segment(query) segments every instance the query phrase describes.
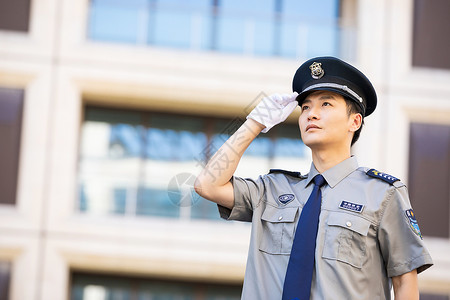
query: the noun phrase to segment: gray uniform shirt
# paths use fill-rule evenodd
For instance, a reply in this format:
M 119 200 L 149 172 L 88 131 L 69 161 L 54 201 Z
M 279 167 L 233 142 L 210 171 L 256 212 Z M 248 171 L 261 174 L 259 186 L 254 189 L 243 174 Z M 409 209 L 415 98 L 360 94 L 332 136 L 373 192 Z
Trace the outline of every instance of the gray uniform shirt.
M 381 178 L 373 178 L 367 174 L 368 168 L 359 168 L 356 158 L 352 157 L 322 173 L 327 183 L 322 188 L 322 204 L 316 243 L 315 262 L 311 291 L 311 299 L 390 299 L 391 278 L 417 269 L 419 273 L 432 265 L 432 260 L 424 244 L 410 205 L 406 186 L 399 181 L 390 183 L 381 179 L 383 174 L 377 173 Z M 280 172 L 271 173 L 260 177 L 256 180 L 233 177 L 232 182 L 234 189 L 235 204 L 232 210 L 219 206 L 220 215 L 226 219 L 252 222 L 252 230 L 242 296 L 243 300 L 276 300 L 281 298 L 285 275 L 298 219 L 314 185 L 312 178 L 319 173 L 312 164 L 310 172 L 307 176 L 293 176 Z

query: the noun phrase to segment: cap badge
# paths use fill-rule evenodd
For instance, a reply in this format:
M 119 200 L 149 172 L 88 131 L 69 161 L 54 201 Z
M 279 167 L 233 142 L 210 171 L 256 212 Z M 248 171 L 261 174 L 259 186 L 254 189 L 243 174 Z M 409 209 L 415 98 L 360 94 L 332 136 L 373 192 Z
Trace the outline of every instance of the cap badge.
M 323 64 L 315 62 L 309 67 L 311 70 L 311 74 L 312 78 L 317 79 L 319 79 L 323 77 L 324 73 L 324 71 L 321 66 Z

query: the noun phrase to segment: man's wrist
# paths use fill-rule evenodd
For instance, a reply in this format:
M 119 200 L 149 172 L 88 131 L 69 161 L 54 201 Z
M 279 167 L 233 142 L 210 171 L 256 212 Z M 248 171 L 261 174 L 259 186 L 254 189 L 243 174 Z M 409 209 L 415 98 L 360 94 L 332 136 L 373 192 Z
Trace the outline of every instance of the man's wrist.
M 256 135 L 260 133 L 266 126 L 258 122 L 251 118 L 248 118 L 245 123 L 249 128 L 252 132 L 256 133 Z

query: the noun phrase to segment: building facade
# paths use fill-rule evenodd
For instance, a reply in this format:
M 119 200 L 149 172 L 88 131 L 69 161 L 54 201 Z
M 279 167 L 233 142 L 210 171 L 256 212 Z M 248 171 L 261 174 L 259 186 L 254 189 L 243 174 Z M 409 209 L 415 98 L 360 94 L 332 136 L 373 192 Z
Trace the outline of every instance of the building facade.
M 293 74 L 302 62 L 313 56 L 334 55 L 355 64 L 372 80 L 378 93 L 379 105 L 374 114 L 367 119 L 360 140 L 353 149 L 361 165 L 374 167 L 398 177 L 408 184 L 413 205 L 435 265 L 418 277 L 422 299 L 450 299 L 450 291 L 450 154 L 450 39 L 446 33 L 450 28 L 446 13 L 450 8 L 446 0 L 329 0 L 320 2 L 275 0 L 237 2 L 213 0 L 194 1 L 120 0 L 22 0 L 0 2 L 0 243 L 0 299 L 18 300 L 69 299 L 97 300 L 112 299 L 238 299 L 244 275 L 250 230 L 249 224 L 220 221 L 215 206 L 192 192 L 192 182 L 204 163 L 237 127 L 261 97 L 276 92 L 290 92 Z M 287 121 L 256 140 L 245 155 L 237 171 L 240 176 L 255 177 L 272 167 L 308 172 L 311 154 L 300 141 L 296 121 L 298 110 Z

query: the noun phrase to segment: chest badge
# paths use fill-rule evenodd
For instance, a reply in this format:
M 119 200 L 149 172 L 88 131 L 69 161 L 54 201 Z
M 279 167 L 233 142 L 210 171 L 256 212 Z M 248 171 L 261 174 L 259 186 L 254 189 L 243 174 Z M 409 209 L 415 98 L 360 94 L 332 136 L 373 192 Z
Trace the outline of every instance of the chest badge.
M 296 197 L 292 194 L 283 194 L 278 197 L 278 201 L 283 204 L 285 205 L 290 202 L 294 200 L 295 198 Z
M 355 212 L 360 213 L 363 211 L 364 207 L 364 205 L 360 204 L 358 204 L 346 201 L 341 201 L 339 208 L 342 209 Z

